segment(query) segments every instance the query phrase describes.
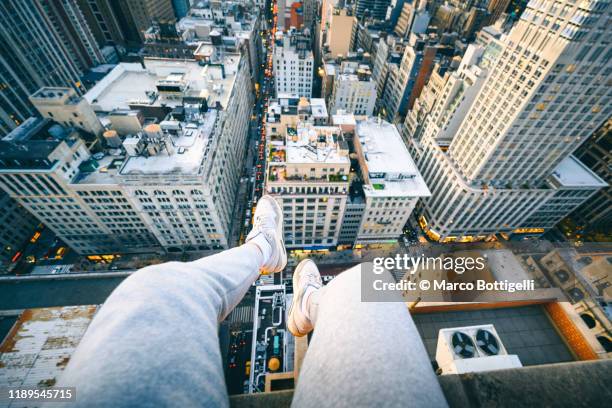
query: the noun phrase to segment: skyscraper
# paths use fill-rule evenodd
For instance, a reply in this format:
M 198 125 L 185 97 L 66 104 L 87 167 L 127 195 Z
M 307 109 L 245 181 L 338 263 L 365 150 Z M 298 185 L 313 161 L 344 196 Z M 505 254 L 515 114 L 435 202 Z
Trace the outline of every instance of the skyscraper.
M 589 137 L 611 115 L 610 88 L 605 81 L 610 79 L 610 60 L 606 57 L 607 43 L 611 30 L 604 25 L 609 3 L 594 3 L 588 10 L 569 1 L 562 2 L 545 1 L 528 6 L 518 24 L 505 39 L 503 51 L 493 68 L 490 76 L 450 146 L 449 154 L 467 181 L 473 183 L 483 182 L 499 185 L 518 180 L 536 184 L 550 174 L 555 167 Z M 551 14 L 545 18 L 542 13 Z
M 76 251 L 82 254 L 145 252 L 163 248 L 170 252 L 203 250 L 231 246 L 230 230 L 247 140 L 249 119 L 253 103 L 246 53 L 219 52 L 211 44 L 203 44 L 197 55 L 199 61 L 144 59 L 143 64 L 122 63 L 80 99 L 64 89 L 46 88 L 33 95 L 32 99 L 48 118 L 30 118 L 0 141 L 0 187 Z M 95 127 L 92 111 L 103 113 L 110 128 L 104 135 L 106 148 L 98 143 L 92 144 L 78 128 Z M 63 127 L 49 118 L 54 118 L 71 127 Z M 89 149 L 93 145 L 102 150 L 95 153 Z
M 601 190 L 590 199 L 574 211 L 570 216 L 585 230 L 591 232 L 601 232 L 609 235 L 612 230 L 612 207 L 610 204 L 612 201 L 612 173 L 610 169 L 612 165 L 612 117 L 583 145 L 576 151 L 575 156 L 581 160 L 592 170 L 608 183 L 608 187 Z
M 85 18 L 76 0 L 38 0 L 36 3 L 46 16 L 58 35 L 66 50 L 71 61 L 78 67 L 81 72 L 87 71 L 91 67 L 106 62 L 101 52 L 97 42 L 89 27 Z
M 265 188 L 267 193 L 275 197 L 283 209 L 285 241 L 288 248 L 320 249 L 337 246 L 349 187 L 350 162 L 348 145 L 341 127 L 328 125 L 327 110 L 323 99 L 305 99 L 283 98 L 275 102 L 268 108 L 266 128 L 270 153 Z
M 128 9 L 126 4 L 116 0 L 77 0 L 80 8 L 95 38 L 100 46 L 109 45 L 109 44 L 123 46 L 140 43 L 140 37 Z
M 35 110 L 28 100 L 28 96 L 43 86 L 55 86 L 72 87 L 80 93 L 81 89 L 79 78 L 82 73 L 81 68 L 67 50 L 62 38 L 50 20 L 40 2 L 33 0 L 7 0 L 0 2 L 0 89 L 0 135 L 4 135 L 35 113 Z
M 507 10 L 511 0 L 490 0 L 488 4 L 487 9 L 490 15 L 488 19 L 489 24 L 493 24 L 501 15 L 503 13 Z
M 387 10 L 392 0 L 356 0 L 355 5 L 355 14 L 358 19 L 362 19 L 364 17 L 371 17 L 375 19 L 381 20 L 385 19 L 387 14 Z
M 303 8 L 303 19 L 305 28 L 312 28 L 317 16 L 318 8 L 318 4 L 317 0 L 302 0 Z
M 277 32 L 276 45 L 274 49 L 273 62 L 273 67 L 275 78 L 275 87 L 277 96 L 283 94 L 310 98 L 312 94 L 312 88 L 314 65 L 314 59 L 313 54 L 310 48 L 310 38 L 300 32 L 292 31 L 285 34 L 281 32 Z
M 182 18 L 186 16 L 188 12 L 190 7 L 190 3 L 189 0 L 172 0 L 172 3 L 176 18 L 178 19 Z
M 338 69 L 334 80 L 332 93 L 330 99 L 330 112 L 335 115 L 340 110 L 357 115 L 372 116 L 376 98 L 376 84 L 373 80 L 371 71 L 369 65 L 358 62 L 348 61 L 344 61 Z
M 422 135 L 406 132 L 415 152 L 419 152 L 419 165 L 433 193 L 432 197 L 424 202 L 419 221 L 435 240 L 480 239 L 497 232 L 538 234 L 551 227 L 606 184 L 571 154 L 582 143 L 610 116 L 610 61 L 606 54 L 609 49 L 610 28 L 606 23 L 611 3 L 575 3 L 571 1 L 540 1 L 530 3 L 519 21 L 509 34 L 489 44 L 480 62 L 475 62 L 475 55 L 467 52 L 460 69 L 486 62 L 487 78 L 475 98 L 463 99 L 460 95 L 447 108 L 434 106 L 429 114 L 440 108 L 447 109 L 442 121 L 437 124 L 426 122 Z M 451 135 L 448 150 L 438 138 L 443 132 L 432 130 L 434 125 L 444 130 L 452 121 L 459 121 L 457 131 Z

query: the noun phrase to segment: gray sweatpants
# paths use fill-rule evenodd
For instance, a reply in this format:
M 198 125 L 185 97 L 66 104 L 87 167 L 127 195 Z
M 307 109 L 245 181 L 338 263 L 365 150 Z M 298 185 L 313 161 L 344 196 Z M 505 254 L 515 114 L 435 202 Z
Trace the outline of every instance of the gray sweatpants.
M 218 338 L 218 325 L 240 301 L 257 277 L 263 255 L 252 244 L 243 246 L 189 263 L 172 262 L 144 268 L 131 276 L 115 289 L 95 317 L 59 381 L 58 386 L 76 386 L 77 407 L 226 407 L 228 402 Z M 442 407 L 447 405 L 413 321 L 403 303 L 361 303 L 360 298 L 360 267 L 354 267 L 335 278 L 319 295 L 316 327 L 303 363 L 293 403 L 297 407 L 420 406 Z

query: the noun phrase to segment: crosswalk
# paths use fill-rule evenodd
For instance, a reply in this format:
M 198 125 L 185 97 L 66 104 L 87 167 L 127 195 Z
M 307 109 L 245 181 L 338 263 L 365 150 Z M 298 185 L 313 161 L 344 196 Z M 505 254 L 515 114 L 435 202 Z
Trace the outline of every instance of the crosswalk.
M 237 306 L 229 315 L 227 320 L 231 323 L 243 324 L 246 323 L 252 323 L 253 319 L 254 307 L 250 305 L 246 305 L 242 306 Z

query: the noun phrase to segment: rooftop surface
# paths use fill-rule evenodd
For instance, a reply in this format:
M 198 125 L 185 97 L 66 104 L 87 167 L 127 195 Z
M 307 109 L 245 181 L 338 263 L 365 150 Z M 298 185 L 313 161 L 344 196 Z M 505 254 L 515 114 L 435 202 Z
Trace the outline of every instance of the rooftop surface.
M 98 163 L 98 167 L 93 172 L 86 172 L 80 171 L 71 182 L 74 184 L 117 184 L 115 177 L 120 167 L 125 161 L 125 155 L 117 155 L 107 154 L 96 162 Z
M 28 168 L 35 161 L 39 161 L 40 167 L 50 168 L 53 164 L 48 160 L 51 153 L 64 141 L 70 146 L 77 141 L 76 132 L 71 128 L 66 128 L 50 120 L 37 117 L 30 117 L 0 140 L 0 159 L 7 161 L 6 168 Z
M 562 160 L 561 162 L 555 169 L 552 176 L 564 187 L 607 187 L 607 183 L 598 176 L 572 155 L 571 155 Z
M 145 67 L 138 63 L 123 63 L 119 64 L 83 97 L 93 106 L 94 110 L 107 112 L 117 109 L 129 109 L 131 104 L 141 105 L 174 107 L 182 105 L 182 98 L 160 94 L 157 89 L 157 83 L 167 81 L 183 85 L 185 89 L 182 96 L 187 97 L 208 97 L 209 106 L 218 101 L 225 107 L 228 103 L 240 59 L 240 54 L 226 54 L 222 61 L 223 69 L 220 64 L 202 65 L 195 61 L 148 58 L 144 59 Z
M 327 107 L 326 109 L 325 99 L 321 98 L 311 98 L 310 100 L 310 104 L 311 110 L 313 117 L 318 118 L 327 118 L 328 116 Z
M 353 113 L 347 113 L 341 110 L 339 110 L 336 114 L 332 115 L 332 124 L 340 126 L 341 125 L 350 125 L 355 126 L 357 122 Z
M 190 123 L 185 125 L 179 135 L 171 137 L 174 148 L 170 155 L 165 149 L 153 156 L 140 156 L 128 157 L 126 163 L 120 170 L 120 174 L 124 175 L 133 174 L 159 174 L 168 173 L 191 174 L 197 174 L 203 161 L 207 156 L 209 147 L 213 137 L 213 132 L 214 126 L 217 116 L 217 111 L 213 109 L 209 109 L 207 113 L 202 116 L 199 123 Z
M 481 252 L 486 258 L 486 263 L 496 280 L 507 280 L 511 282 L 520 282 L 526 279 L 531 279 L 512 251 L 504 249 L 505 250 L 486 250 Z
M 94 316 L 98 306 L 71 306 L 40 309 L 28 309 L 24 311 L 0 346 L 0 387 L 49 387 L 54 385 L 59 375 L 64 369 Z M 8 401 L 0 399 L 0 406 L 10 406 Z
M 439 329 L 489 324 L 493 324 L 509 354 L 516 354 L 524 366 L 574 361 L 573 356 L 556 330 L 541 305 L 481 310 L 467 310 L 447 312 L 419 313 L 413 314 L 413 318 L 431 361 L 435 360 L 438 335 Z
M 378 196 L 427 197 L 431 194 L 415 163 L 402 140 L 395 126 L 385 121 L 380 121 L 372 118 L 367 120 L 357 122 L 356 133 L 359 139 L 370 179 L 372 185 L 364 185 L 365 195 Z M 372 174 L 385 174 L 385 178 L 372 178 Z
M 40 102 L 44 101 L 48 103 L 51 102 L 56 103 L 75 104 L 79 102 L 82 98 L 77 95 L 76 94 L 73 89 L 69 88 L 55 87 L 43 87 L 30 96 L 30 100 Z
M 286 144 L 287 158 L 286 163 L 318 163 L 341 164 L 350 164 L 349 156 L 341 154 L 339 150 L 339 146 L 341 131 L 338 127 L 330 126 L 307 126 L 298 128 L 295 140 L 290 136 L 287 136 Z

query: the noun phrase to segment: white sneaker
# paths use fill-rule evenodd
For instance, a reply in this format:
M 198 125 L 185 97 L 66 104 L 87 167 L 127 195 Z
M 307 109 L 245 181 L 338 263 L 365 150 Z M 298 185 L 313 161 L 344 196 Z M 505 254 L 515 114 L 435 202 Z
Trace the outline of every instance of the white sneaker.
M 288 322 L 287 323 L 288 329 L 295 337 L 301 337 L 306 335 L 313 330 L 313 325 L 310 319 L 302 308 L 302 300 L 304 295 L 310 287 L 318 291 L 322 286 L 322 280 L 318 269 L 315 263 L 309 259 L 305 259 L 298 264 L 293 274 L 293 297 L 289 312 Z
M 286 266 L 287 261 L 287 257 L 283 239 L 283 216 L 282 211 L 278 203 L 270 195 L 264 195 L 258 200 L 254 216 L 253 228 L 249 233 L 245 241 L 248 242 L 260 236 L 264 237 L 269 244 L 271 249 L 270 254 L 261 269 L 261 273 L 265 274 L 279 272 Z M 261 251 L 265 254 L 264 250 Z

